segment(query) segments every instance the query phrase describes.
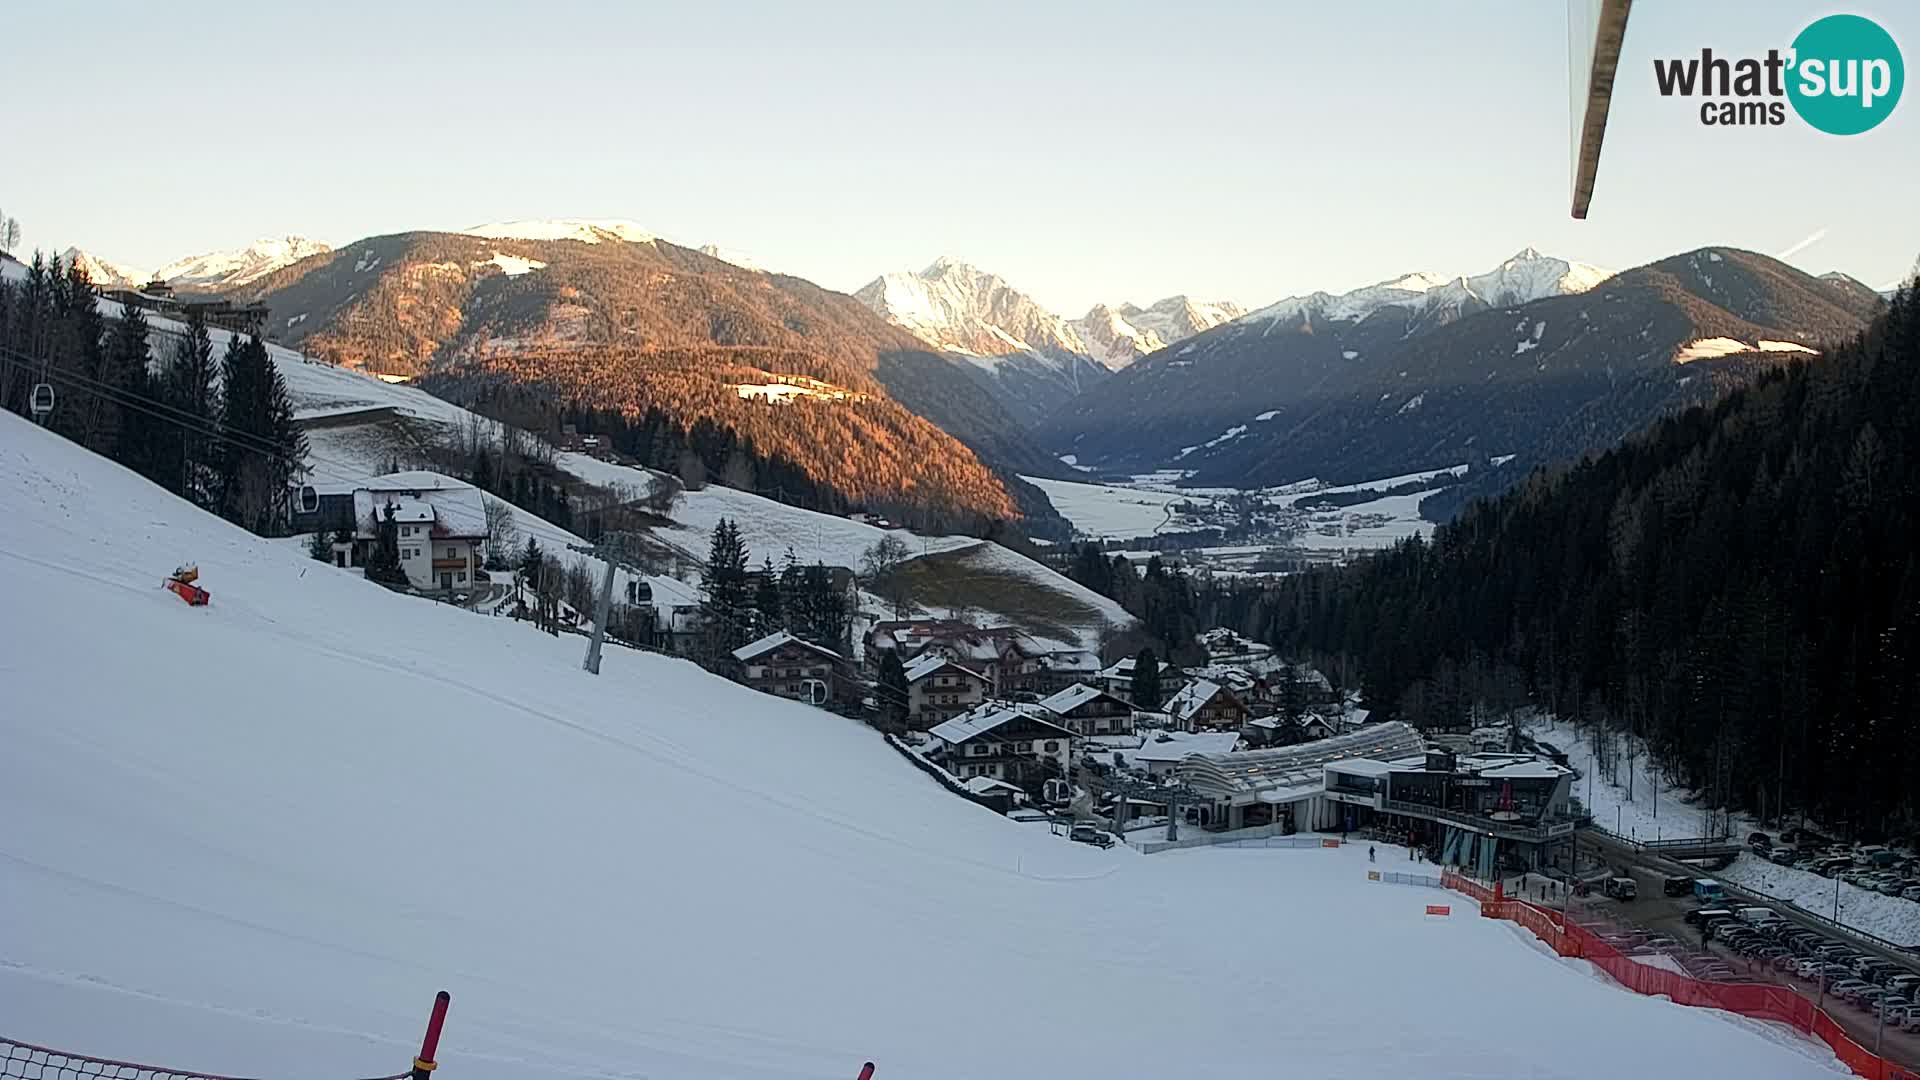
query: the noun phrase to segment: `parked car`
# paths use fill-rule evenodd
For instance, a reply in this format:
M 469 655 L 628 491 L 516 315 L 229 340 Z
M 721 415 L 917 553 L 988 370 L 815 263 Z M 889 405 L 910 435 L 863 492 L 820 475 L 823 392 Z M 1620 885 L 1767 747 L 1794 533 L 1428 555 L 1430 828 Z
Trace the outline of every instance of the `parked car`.
M 1889 987 L 1911 995 L 1916 987 L 1920 987 L 1920 975 L 1907 972 L 1902 972 L 1888 979 L 1885 985 Z
M 1896 877 L 1889 877 L 1880 880 L 1877 886 L 1878 891 L 1888 896 L 1899 896 L 1907 887 L 1904 880 Z
M 1920 901 L 1920 886 L 1916 886 L 1910 885 L 1902 889 L 1900 896 L 1904 899 L 1911 901 Z
M 1885 972 L 1887 978 L 1901 970 L 1889 962 L 1876 957 L 1869 956 L 1858 959 L 1851 966 L 1865 979 L 1873 972 Z
M 1683 897 L 1688 895 L 1692 892 L 1693 878 L 1685 876 L 1669 875 L 1663 878 L 1662 885 L 1663 895 L 1669 897 Z M 1688 912 L 1687 921 L 1696 922 L 1693 916 L 1698 912 Z
M 1764 832 L 1757 831 L 1749 834 L 1746 841 L 1753 846 L 1757 846 L 1772 847 L 1772 839 Z
M 1823 965 L 1819 961 L 1809 958 L 1802 958 L 1797 963 L 1795 971 L 1800 977 L 1809 980 L 1818 978 L 1822 972 Z
M 1857 994 L 1871 988 L 1866 982 L 1856 979 L 1847 979 L 1830 983 L 1827 989 L 1827 993 L 1850 1002 L 1859 1000 Z
M 1767 857 L 1776 864 L 1786 866 L 1790 866 L 1799 858 L 1799 854 L 1791 849 L 1782 848 L 1772 851 Z
M 1073 841 L 1105 848 L 1111 848 L 1116 842 L 1111 833 L 1091 823 L 1078 823 L 1071 827 L 1069 838 Z

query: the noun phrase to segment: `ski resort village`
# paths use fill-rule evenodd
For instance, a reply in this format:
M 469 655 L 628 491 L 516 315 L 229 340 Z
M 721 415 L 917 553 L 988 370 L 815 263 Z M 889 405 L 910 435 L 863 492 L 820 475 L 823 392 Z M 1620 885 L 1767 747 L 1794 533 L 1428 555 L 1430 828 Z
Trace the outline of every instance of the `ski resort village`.
M 0 1080 L 1920 1080 L 1920 310 L 1910 221 L 1914 104 L 1896 114 L 1914 12 L 1836 13 L 1781 3 L 1254 4 L 1093 9 L 658 5 L 221 5 L 13 5 L 0 22 L 16 87 L 0 184 Z M 116 157 L 117 131 L 167 129 Z
M 1047 549 L 893 525 L 879 512 L 817 513 L 714 479 L 642 468 L 586 427 L 526 430 L 394 382 L 325 363 L 123 295 L 96 300 L 101 319 L 142 327 L 152 351 L 226 356 L 223 384 L 260 380 L 302 455 L 239 525 L 195 504 L 221 475 L 223 429 L 182 427 L 172 446 L 205 456 L 184 497 L 29 417 L 0 416 L 10 679 L 0 998 L 19 1059 L 56 1076 L 47 1047 L 82 1047 L 106 1060 L 192 1060 L 223 1075 L 373 1075 L 400 1059 L 434 989 L 453 989 L 440 1061 L 457 1076 L 836 1076 L 879 1061 L 888 1076 L 1246 1074 L 1396 1076 L 1835 1075 L 1852 1046 L 1905 1046 L 1904 1012 L 1879 1030 L 1758 949 L 1762 940 L 1832 962 L 1912 963 L 1878 937 L 1710 880 L 1698 861 L 1728 857 L 1717 836 L 1642 846 L 1596 824 L 1577 737 L 1511 714 L 1445 731 L 1374 719 L 1352 684 L 1227 626 L 1198 628 L 1156 653 L 1139 616 L 1067 573 Z M 1566 1055 L 1569 1026 L 1636 1032 L 1602 1054 Z M 952 1015 L 994 1031 L 991 1048 L 956 1049 Z M 1314 1032 L 1274 1044 L 1243 1036 L 1282 1021 Z M 1104 575 L 1137 575 L 1132 560 L 1079 549 Z M 1117 1008 L 1152 1019 L 1088 1034 Z M 1151 559 L 1137 586 L 1181 573 Z M 152 440 L 181 418 L 155 404 Z

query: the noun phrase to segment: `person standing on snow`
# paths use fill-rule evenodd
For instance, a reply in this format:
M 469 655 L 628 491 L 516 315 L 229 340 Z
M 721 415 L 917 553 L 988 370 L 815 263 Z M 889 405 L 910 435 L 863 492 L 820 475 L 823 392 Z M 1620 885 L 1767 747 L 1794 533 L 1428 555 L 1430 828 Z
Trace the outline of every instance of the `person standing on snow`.
M 1373 845 L 1369 845 L 1369 859 L 1370 863 L 1375 862 L 1376 851 Z

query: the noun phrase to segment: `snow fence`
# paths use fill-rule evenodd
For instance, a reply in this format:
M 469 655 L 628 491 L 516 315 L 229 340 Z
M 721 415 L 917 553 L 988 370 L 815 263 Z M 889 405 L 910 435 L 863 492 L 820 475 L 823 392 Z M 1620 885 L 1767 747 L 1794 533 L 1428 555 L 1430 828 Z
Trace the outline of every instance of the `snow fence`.
M 0 1076 L 22 1080 L 163 1080 L 241 1080 L 211 1073 L 141 1064 L 70 1053 L 0 1037 Z M 406 1080 L 413 1074 L 409 1071 L 373 1080 Z
M 141 1064 L 62 1051 L 0 1037 L 0 1077 L 22 1080 L 243 1080 L 238 1078 L 192 1070 Z M 451 997 L 445 990 L 436 995 L 419 1054 L 414 1059 L 410 1070 L 372 1080 L 429 1080 L 436 1067 L 437 1049 Z
M 1785 1024 L 1823 1041 L 1856 1075 L 1874 1080 L 1920 1080 L 1920 1074 L 1876 1055 L 1849 1036 L 1838 1022 L 1808 999 L 1786 987 L 1773 984 L 1716 982 L 1638 963 L 1581 925 L 1565 921 L 1562 913 L 1541 908 L 1522 900 L 1508 899 L 1485 884 L 1450 871 L 1442 875 L 1444 886 L 1476 899 L 1483 916 L 1516 922 L 1528 929 L 1562 956 L 1583 959 L 1598 967 L 1623 986 L 1640 994 L 1663 996 L 1681 1005 L 1719 1009 L 1762 1020 Z

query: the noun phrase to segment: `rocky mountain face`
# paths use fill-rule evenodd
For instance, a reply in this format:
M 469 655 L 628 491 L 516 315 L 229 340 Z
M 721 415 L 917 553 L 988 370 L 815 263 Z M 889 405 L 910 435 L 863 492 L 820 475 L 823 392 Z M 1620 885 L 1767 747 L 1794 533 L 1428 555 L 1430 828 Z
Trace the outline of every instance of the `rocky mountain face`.
M 1127 302 L 1116 308 L 1105 304 L 1095 305 L 1086 315 L 1071 324 L 1096 361 L 1113 370 L 1124 368 L 1145 356 L 1246 314 L 1240 306 L 1231 302 L 1200 302 L 1181 295 L 1163 299 L 1143 308 Z

